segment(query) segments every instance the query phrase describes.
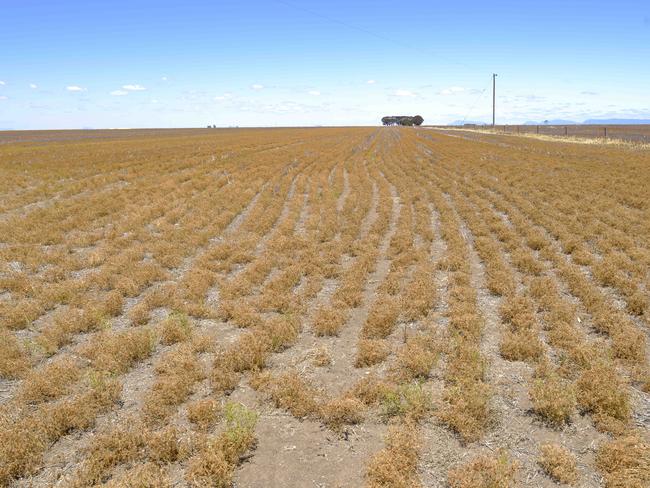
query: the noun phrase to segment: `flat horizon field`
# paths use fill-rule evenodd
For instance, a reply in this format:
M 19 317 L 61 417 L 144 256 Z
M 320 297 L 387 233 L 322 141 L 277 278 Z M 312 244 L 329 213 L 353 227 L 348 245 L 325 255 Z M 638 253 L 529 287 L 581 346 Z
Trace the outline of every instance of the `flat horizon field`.
M 0 132 L 0 486 L 17 487 L 421 487 L 482 488 L 559 486 L 633 488 L 650 487 L 650 377 L 648 341 L 650 318 L 650 153 L 646 146 L 627 143 L 585 144 L 558 139 L 418 127 L 333 127 L 325 128 L 121 130 Z

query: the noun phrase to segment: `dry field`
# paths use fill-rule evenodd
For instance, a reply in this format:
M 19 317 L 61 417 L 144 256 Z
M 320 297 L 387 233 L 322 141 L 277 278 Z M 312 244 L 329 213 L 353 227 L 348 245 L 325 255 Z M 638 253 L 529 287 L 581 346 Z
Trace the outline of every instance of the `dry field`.
M 650 487 L 650 379 L 648 339 L 650 316 L 650 151 L 624 147 L 573 144 L 496 135 L 449 133 L 423 128 L 335 128 L 327 129 L 283 129 L 20 133 L 0 137 L 0 486 L 31 487 L 404 487 L 500 488 L 560 486 L 638 488 Z

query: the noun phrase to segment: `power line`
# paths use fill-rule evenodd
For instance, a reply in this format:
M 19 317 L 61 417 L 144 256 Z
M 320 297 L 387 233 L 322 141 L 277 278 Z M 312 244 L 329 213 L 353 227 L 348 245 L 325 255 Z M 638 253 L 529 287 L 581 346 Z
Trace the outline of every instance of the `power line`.
M 488 88 L 488 86 L 486 86 L 478 95 L 473 104 L 463 119 L 463 125 L 467 119 L 472 111 L 473 111 L 477 104 L 482 98 L 486 92 Z

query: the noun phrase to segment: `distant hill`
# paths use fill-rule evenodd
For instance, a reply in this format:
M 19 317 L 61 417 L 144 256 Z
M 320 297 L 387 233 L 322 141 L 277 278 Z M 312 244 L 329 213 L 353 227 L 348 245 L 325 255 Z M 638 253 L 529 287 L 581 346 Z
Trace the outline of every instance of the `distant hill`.
M 576 125 L 650 125 L 650 119 L 619 119 L 613 118 L 611 119 L 588 119 L 583 122 L 579 122 L 571 120 L 561 119 L 549 119 L 546 123 L 543 121 L 527 121 L 522 124 L 508 124 L 511 125 L 541 125 L 557 126 Z M 456 120 L 449 123 L 448 126 L 461 126 L 465 124 L 482 125 L 492 125 L 482 121 L 460 120 Z
M 526 121 L 523 125 L 601 125 L 641 125 L 650 124 L 650 119 L 589 119 L 582 122 L 578 122 L 570 120 L 558 119 L 552 119 L 545 123 L 542 121 Z
M 482 125 L 487 125 L 487 123 L 482 121 L 478 121 L 464 120 L 466 121 L 461 120 L 457 120 L 448 124 L 448 125 L 453 126 L 461 126 L 465 124 Z
M 551 119 L 553 120 L 549 120 L 545 123 L 544 121 L 539 122 L 533 121 L 527 121 L 522 125 L 576 125 L 581 123 L 574 121 L 570 120 L 558 119 Z
M 583 124 L 587 124 L 596 125 L 594 124 L 603 125 L 645 125 L 650 124 L 650 119 L 588 119 L 583 122 Z

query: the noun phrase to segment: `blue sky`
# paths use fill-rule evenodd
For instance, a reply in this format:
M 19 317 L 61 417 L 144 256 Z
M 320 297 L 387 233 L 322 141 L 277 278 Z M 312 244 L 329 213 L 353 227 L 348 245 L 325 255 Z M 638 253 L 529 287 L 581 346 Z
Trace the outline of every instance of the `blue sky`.
M 273 0 L 263 1 L 123 1 L 1 0 L 0 15 L 0 128 L 20 129 L 102 127 L 189 127 L 209 124 L 251 126 L 375 124 L 385 114 L 422 114 L 427 123 L 446 123 L 457 119 L 488 120 L 491 116 L 491 72 L 498 73 L 497 122 L 510 123 L 557 118 L 580 120 L 603 117 L 650 118 L 650 1 L 477 1 L 445 2 Z

